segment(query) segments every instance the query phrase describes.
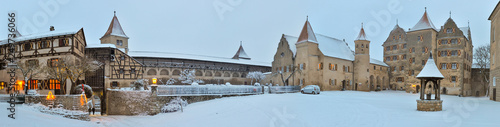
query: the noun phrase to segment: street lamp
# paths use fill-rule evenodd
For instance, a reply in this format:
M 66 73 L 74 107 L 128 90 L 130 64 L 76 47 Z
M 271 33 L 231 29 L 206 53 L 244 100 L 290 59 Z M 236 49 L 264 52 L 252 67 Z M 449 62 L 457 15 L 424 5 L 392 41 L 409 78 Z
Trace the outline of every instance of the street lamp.
M 157 82 L 157 78 L 152 78 L 152 82 L 153 84 L 151 86 L 151 92 L 153 95 L 153 92 L 157 94 L 157 91 L 156 93 L 158 85 L 156 84 Z

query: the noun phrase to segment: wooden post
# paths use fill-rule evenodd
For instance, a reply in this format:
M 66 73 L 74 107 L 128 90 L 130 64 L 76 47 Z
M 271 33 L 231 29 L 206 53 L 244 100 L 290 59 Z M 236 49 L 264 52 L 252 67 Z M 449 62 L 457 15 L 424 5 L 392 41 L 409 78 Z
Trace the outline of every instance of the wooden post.
M 421 79 L 421 87 L 420 92 L 421 90 L 420 95 L 420 99 L 423 100 L 424 100 L 424 91 L 425 87 L 423 85 L 423 79 Z
M 438 90 L 436 97 L 437 97 L 436 100 L 440 100 L 440 91 L 441 93 L 440 86 L 440 80 L 438 80 L 437 82 L 436 80 L 438 89 L 437 92 Z

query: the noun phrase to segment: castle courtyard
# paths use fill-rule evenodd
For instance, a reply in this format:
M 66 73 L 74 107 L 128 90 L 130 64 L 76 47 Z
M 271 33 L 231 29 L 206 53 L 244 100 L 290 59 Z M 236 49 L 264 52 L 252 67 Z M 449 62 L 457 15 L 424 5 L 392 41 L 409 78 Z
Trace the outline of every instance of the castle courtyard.
M 443 103 L 443 112 L 425 112 L 417 111 L 416 102 L 420 94 L 411 94 L 400 91 L 367 92 L 349 91 L 325 91 L 318 95 L 294 93 L 284 94 L 267 94 L 224 98 L 189 104 L 182 112 L 166 113 L 153 116 L 91 116 L 91 121 L 88 122 L 64 118 L 60 116 L 55 116 L 34 111 L 24 105 L 15 106 L 18 114 L 16 120 L 38 122 L 20 123 L 25 126 L 34 126 L 61 125 L 70 124 L 74 126 L 156 126 L 182 127 L 208 126 L 231 127 L 235 126 L 246 127 L 267 126 L 271 127 L 336 126 L 404 126 L 413 127 L 430 125 L 439 126 L 462 127 L 479 126 L 486 127 L 497 126 L 500 122 L 489 115 L 500 113 L 500 103 L 489 100 L 485 97 L 462 97 L 447 95 L 442 95 Z M 0 119 L 4 126 L 19 126 L 19 122 L 9 119 Z M 0 108 L 7 108 L 8 104 L 0 101 Z M 7 110 L 0 110 L 1 114 L 6 114 Z

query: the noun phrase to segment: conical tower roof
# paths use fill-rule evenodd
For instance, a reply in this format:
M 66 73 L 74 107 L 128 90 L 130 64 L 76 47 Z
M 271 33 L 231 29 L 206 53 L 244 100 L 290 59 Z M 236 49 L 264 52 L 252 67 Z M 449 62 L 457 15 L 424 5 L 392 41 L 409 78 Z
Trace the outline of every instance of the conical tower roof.
M 109 26 L 107 32 L 100 38 L 111 35 L 123 37 L 128 38 L 128 37 L 124 32 L 116 16 L 116 10 L 113 18 Z
M 366 35 L 362 24 L 362 27 L 358 36 L 356 39 L 357 40 L 367 40 Z
M 245 59 L 250 60 L 251 58 L 247 55 L 242 46 L 241 42 L 240 41 L 240 46 L 238 50 L 235 55 L 234 55 L 232 59 Z
M 317 43 L 317 40 L 313 30 L 308 20 L 307 19 L 304 25 L 300 35 L 297 41 L 297 45 L 298 43 L 307 42 L 312 42 Z
M 427 11 L 425 11 L 422 17 L 419 21 L 410 31 L 414 31 L 428 29 L 432 29 L 436 30 L 436 29 L 427 13 Z
M 432 51 L 430 54 L 429 60 L 428 58 L 427 62 L 421 72 L 416 76 L 418 79 L 425 78 L 434 78 L 443 79 L 444 77 L 439 70 L 436 65 L 432 57 Z

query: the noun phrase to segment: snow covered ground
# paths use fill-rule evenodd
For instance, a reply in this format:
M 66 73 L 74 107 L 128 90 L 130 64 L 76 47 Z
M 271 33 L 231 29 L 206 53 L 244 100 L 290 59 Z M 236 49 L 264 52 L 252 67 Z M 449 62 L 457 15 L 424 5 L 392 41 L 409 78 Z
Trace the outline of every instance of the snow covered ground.
M 22 106 L 16 106 L 18 119 L 14 120 L 7 118 L 7 110 L 0 110 L 4 118 L 0 119 L 0 126 L 24 125 L 29 126 L 37 125 L 42 126 L 56 125 L 89 126 L 154 126 L 187 127 L 209 126 L 226 127 L 305 127 L 354 126 L 422 126 L 462 126 L 467 127 L 472 126 L 491 127 L 499 125 L 500 103 L 491 101 L 484 97 L 478 98 L 472 97 L 462 98 L 455 96 L 442 95 L 443 103 L 443 112 L 421 112 L 416 110 L 417 100 L 420 95 L 393 91 L 371 92 L 341 91 L 326 91 L 318 95 L 307 95 L 298 93 L 280 94 L 271 94 L 223 98 L 190 104 L 184 108 L 184 112 L 165 113 L 154 116 L 102 116 L 92 117 L 90 122 L 74 120 L 27 110 Z M 7 104 L 2 102 L 0 108 L 6 109 Z

